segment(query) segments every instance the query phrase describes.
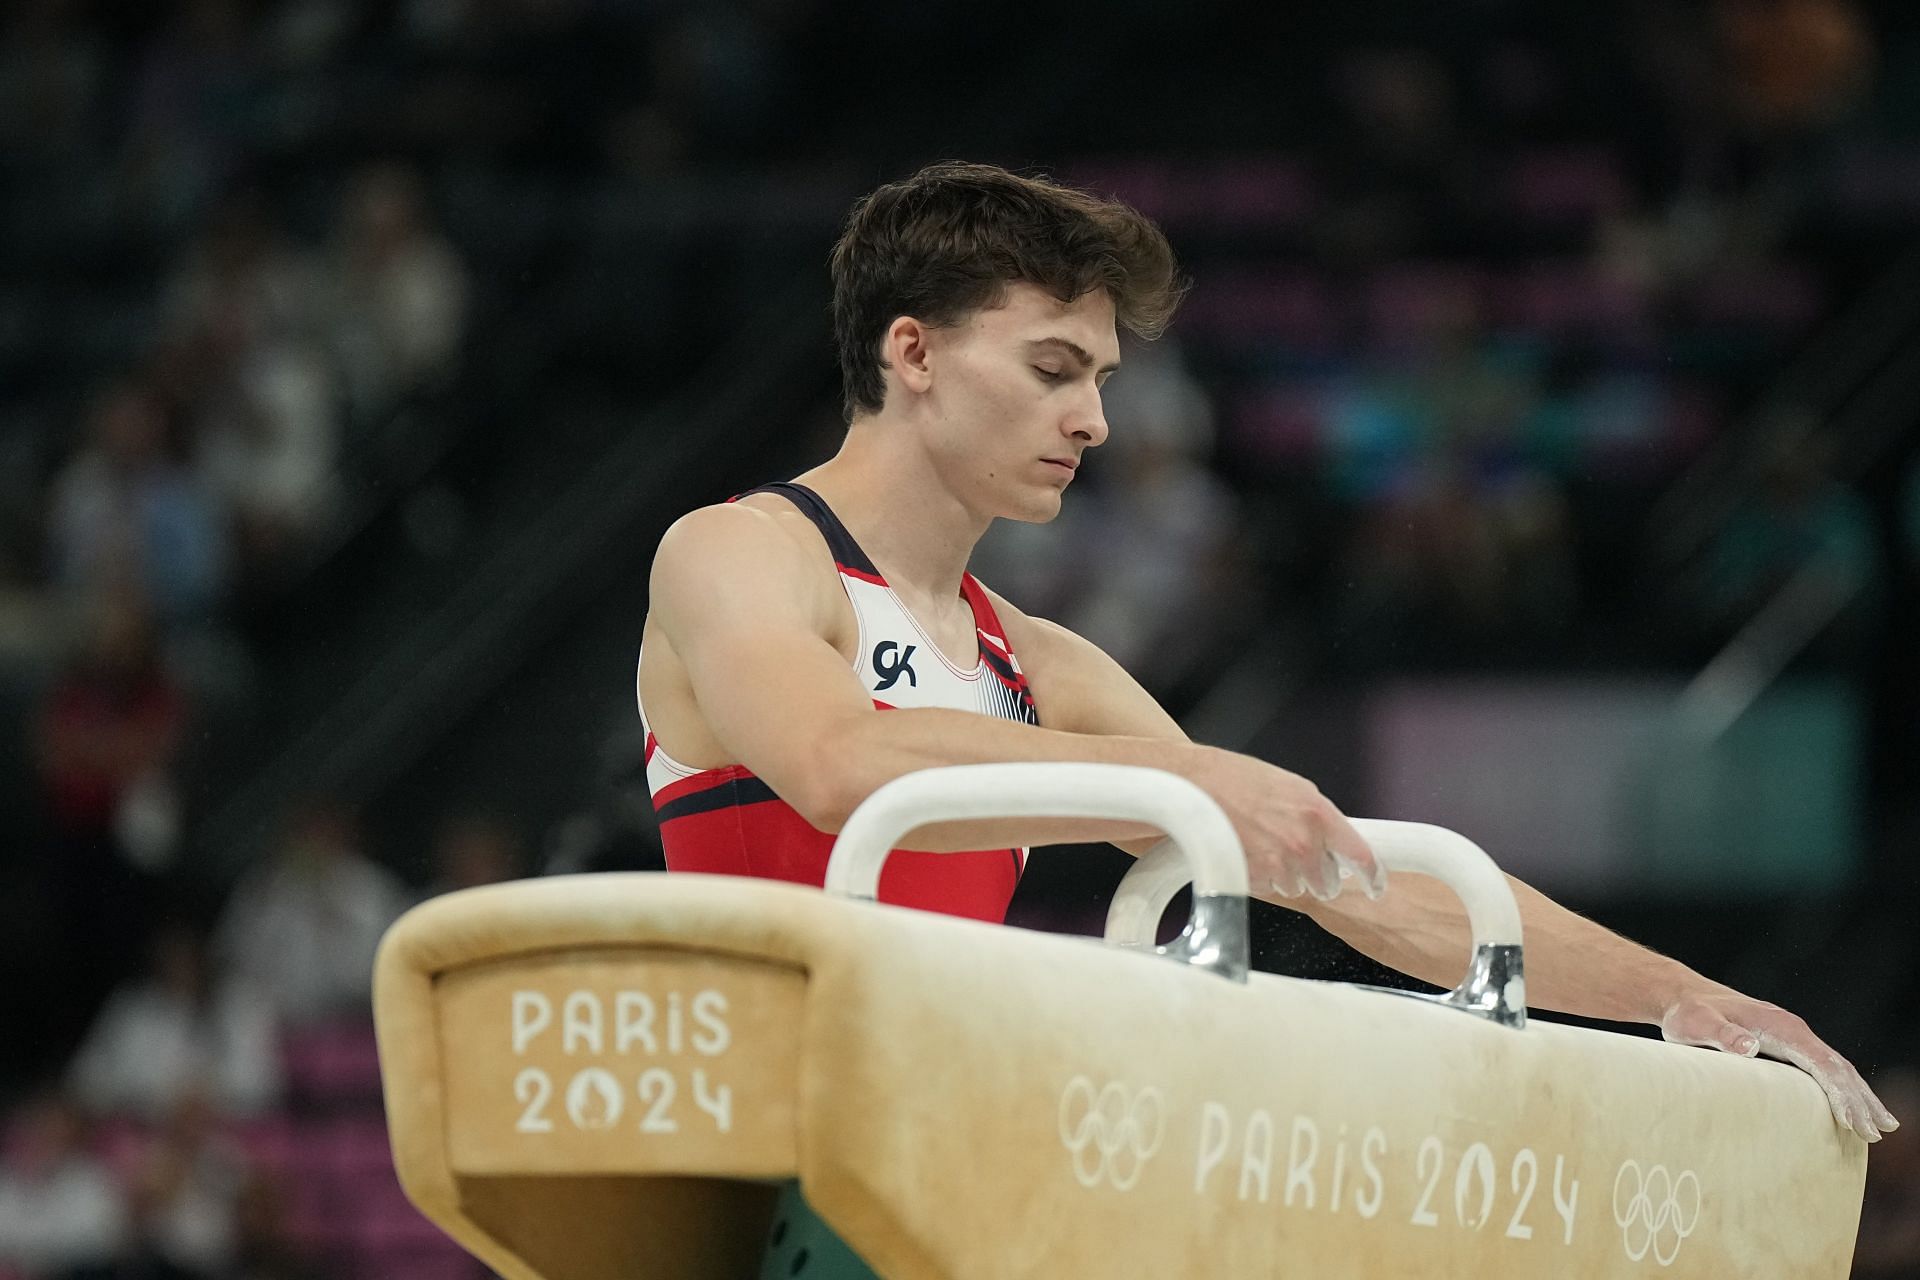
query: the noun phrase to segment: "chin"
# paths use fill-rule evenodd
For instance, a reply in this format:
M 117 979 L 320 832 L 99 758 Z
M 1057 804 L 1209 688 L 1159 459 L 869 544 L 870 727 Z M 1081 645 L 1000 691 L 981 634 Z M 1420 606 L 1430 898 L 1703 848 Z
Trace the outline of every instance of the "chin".
M 1002 518 L 1028 523 L 1041 524 L 1049 523 L 1058 517 L 1062 508 L 1063 494 L 1056 492 L 1010 503 L 1001 514 Z

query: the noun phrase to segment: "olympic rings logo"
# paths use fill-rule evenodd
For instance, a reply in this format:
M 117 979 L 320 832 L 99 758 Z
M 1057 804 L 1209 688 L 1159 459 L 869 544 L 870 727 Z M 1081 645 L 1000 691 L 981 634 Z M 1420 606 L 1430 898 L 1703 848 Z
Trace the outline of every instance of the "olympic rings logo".
M 1699 1177 L 1690 1169 L 1673 1176 L 1663 1165 L 1654 1165 L 1643 1172 L 1637 1161 L 1629 1159 L 1620 1167 L 1613 1190 L 1613 1210 L 1616 1222 L 1623 1229 L 1623 1245 L 1630 1260 L 1638 1262 L 1651 1250 L 1660 1266 L 1671 1265 L 1683 1242 L 1696 1228 L 1703 1203 Z
M 1121 1191 L 1131 1190 L 1138 1183 L 1147 1160 L 1158 1151 L 1165 1134 L 1165 1108 L 1161 1091 L 1148 1086 L 1133 1094 L 1123 1082 L 1114 1081 L 1097 1090 L 1088 1078 L 1078 1074 L 1069 1081 L 1060 1101 L 1058 1120 L 1060 1139 L 1072 1158 L 1073 1171 L 1083 1187 L 1094 1188 L 1104 1181 Z

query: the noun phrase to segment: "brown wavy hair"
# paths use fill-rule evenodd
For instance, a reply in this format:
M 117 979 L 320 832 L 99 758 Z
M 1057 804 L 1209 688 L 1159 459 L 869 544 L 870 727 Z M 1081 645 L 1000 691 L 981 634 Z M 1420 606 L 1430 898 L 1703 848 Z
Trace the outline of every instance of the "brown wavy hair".
M 880 342 L 894 319 L 906 314 L 935 327 L 951 326 L 979 308 L 999 305 L 1009 284 L 1018 281 L 1037 285 L 1066 303 L 1102 287 L 1113 299 L 1118 323 L 1135 335 L 1152 340 L 1164 330 L 1187 287 L 1164 234 L 1146 217 L 1122 202 L 990 165 L 943 161 L 876 190 L 855 203 L 831 256 L 834 331 L 843 378 L 846 416 L 881 410 L 886 396 Z

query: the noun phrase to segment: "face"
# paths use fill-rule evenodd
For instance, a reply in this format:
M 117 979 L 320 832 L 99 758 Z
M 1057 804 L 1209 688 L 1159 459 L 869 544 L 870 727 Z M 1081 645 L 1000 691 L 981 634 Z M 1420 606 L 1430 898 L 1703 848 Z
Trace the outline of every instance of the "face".
M 1058 514 L 1062 497 L 1087 451 L 1108 438 L 1099 390 L 1120 362 L 1112 301 L 1102 289 L 1065 304 L 1036 286 L 1019 282 L 1009 288 L 1004 306 L 979 311 L 951 329 L 928 330 L 924 366 L 913 371 L 921 378 L 928 444 L 935 464 L 951 490 L 977 515 L 1044 523 Z

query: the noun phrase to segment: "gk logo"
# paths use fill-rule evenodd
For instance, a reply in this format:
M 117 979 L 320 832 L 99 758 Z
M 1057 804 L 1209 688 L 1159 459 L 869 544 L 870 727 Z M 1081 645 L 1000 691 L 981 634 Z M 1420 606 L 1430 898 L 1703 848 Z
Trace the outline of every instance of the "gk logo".
M 874 687 L 876 692 L 885 691 L 893 687 L 904 673 L 911 687 L 917 688 L 917 676 L 909 663 L 917 647 L 913 645 L 906 646 L 896 662 L 891 659 L 891 654 L 901 648 L 895 641 L 882 641 L 874 650 L 872 662 L 875 671 L 881 678 L 881 682 Z

